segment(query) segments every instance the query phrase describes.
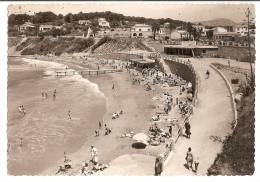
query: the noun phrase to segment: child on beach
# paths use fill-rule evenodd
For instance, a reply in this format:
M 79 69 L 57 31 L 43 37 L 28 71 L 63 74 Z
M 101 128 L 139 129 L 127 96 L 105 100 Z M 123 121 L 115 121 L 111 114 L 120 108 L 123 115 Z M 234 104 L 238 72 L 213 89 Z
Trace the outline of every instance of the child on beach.
M 196 157 L 194 161 L 194 165 L 195 169 L 194 170 L 195 174 L 197 174 L 199 163 L 199 157 Z

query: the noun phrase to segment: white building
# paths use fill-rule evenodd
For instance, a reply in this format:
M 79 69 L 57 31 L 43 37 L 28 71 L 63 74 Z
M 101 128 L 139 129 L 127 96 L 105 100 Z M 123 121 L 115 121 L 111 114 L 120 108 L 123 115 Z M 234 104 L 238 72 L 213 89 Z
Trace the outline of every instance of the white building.
M 110 25 L 108 21 L 107 22 L 105 18 L 99 18 L 98 21 L 99 26 L 104 27 L 110 27 Z
M 35 29 L 35 25 L 30 22 L 27 22 L 25 23 L 19 27 L 19 31 L 23 33 L 27 31 L 31 31 L 31 30 Z
M 237 24 L 234 28 L 235 32 L 241 35 L 242 36 L 246 36 L 248 32 L 248 28 L 247 25 L 239 24 Z
M 92 22 L 89 20 L 80 20 L 79 19 L 78 24 L 83 25 L 88 25 Z
M 220 33 L 225 33 L 229 31 L 225 28 L 223 27 L 215 27 L 213 30 L 214 35 L 215 34 Z
M 39 28 L 40 33 L 41 32 L 45 32 L 49 31 L 53 29 L 62 29 L 62 27 L 61 26 L 47 25 L 40 25 Z
M 136 24 L 132 27 L 131 28 L 131 37 L 143 37 L 148 38 L 146 37 L 152 36 L 152 27 L 150 25 L 142 24 Z

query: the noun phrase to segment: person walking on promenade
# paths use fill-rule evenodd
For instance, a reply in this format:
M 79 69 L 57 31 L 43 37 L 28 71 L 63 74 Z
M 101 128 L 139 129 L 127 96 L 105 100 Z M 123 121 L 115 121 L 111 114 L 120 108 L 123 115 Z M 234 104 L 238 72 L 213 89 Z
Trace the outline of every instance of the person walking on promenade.
M 190 130 L 191 126 L 190 126 L 189 122 L 186 122 L 184 126 L 185 126 L 185 133 L 187 138 L 190 138 L 191 133 Z
M 206 72 L 206 79 L 209 79 L 210 73 L 208 69 Z
M 155 166 L 155 176 L 160 176 L 163 170 L 163 158 L 161 155 L 156 157 Z
M 186 161 L 186 165 L 189 170 L 191 168 L 192 170 L 193 160 L 193 155 L 191 151 L 191 147 L 189 147 L 187 152 L 186 155 L 186 159 L 185 157 Z
M 230 68 L 230 56 L 228 59 L 228 65 Z

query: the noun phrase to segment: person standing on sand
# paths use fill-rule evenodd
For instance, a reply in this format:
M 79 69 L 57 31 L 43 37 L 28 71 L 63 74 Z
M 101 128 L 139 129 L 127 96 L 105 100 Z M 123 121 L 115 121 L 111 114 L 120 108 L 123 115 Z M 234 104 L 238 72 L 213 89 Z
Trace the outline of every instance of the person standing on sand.
M 44 99 L 45 95 L 44 97 L 44 92 L 41 92 L 42 99 Z
M 99 135 L 99 130 L 95 130 L 95 137 L 98 137 Z
M 115 86 L 113 82 L 112 89 L 113 91 L 115 88 Z
M 69 109 L 68 114 L 68 119 L 71 120 L 71 111 Z
M 54 102 L 56 98 L 56 92 L 57 94 L 56 88 L 53 93 L 53 98 Z
M 102 127 L 102 124 L 99 120 L 99 129 L 103 128 Z
M 192 168 L 190 169 L 192 169 L 193 161 L 193 155 L 191 151 L 191 147 L 189 147 L 187 152 L 186 155 L 186 159 L 185 157 L 186 161 L 186 164 L 188 169 Z
M 91 160 L 90 160 L 95 166 L 98 162 L 98 158 L 97 153 L 98 155 L 97 150 L 92 144 L 91 149 Z
M 20 137 L 20 147 L 22 147 L 23 143 L 23 139 L 24 138 Z

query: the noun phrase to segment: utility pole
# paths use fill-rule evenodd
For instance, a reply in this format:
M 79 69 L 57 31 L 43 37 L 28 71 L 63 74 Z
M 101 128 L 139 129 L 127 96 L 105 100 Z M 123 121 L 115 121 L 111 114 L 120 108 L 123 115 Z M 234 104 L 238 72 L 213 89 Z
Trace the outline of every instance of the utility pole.
M 251 80 L 251 87 L 254 88 L 254 75 L 252 67 L 252 61 L 251 52 L 250 33 L 249 29 L 250 27 L 250 15 L 252 14 L 249 8 L 248 7 L 245 13 L 247 18 L 248 30 L 248 42 L 249 60 L 250 64 Z

